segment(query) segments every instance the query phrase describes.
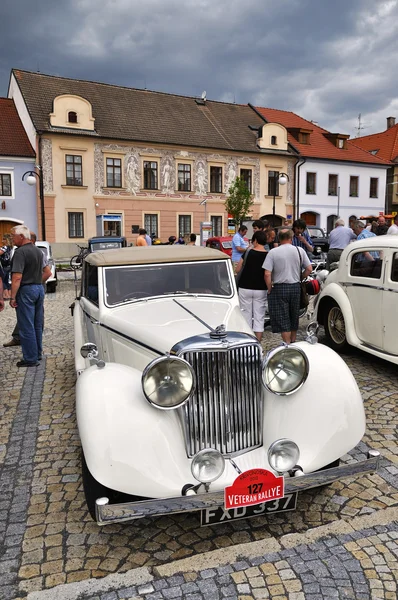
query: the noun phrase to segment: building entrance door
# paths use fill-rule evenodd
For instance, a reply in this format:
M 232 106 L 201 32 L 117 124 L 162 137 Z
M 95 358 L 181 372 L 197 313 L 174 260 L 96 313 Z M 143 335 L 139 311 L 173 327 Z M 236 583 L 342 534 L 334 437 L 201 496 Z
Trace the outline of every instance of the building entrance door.
M 303 212 L 305 213 L 301 213 L 300 217 L 306 222 L 307 226 L 316 226 L 317 224 L 316 219 L 317 215 L 315 213 L 311 212 Z
M 1 242 L 4 234 L 9 234 L 12 227 L 13 227 L 22 223 L 20 222 L 11 221 L 5 220 L 0 220 L 0 244 Z

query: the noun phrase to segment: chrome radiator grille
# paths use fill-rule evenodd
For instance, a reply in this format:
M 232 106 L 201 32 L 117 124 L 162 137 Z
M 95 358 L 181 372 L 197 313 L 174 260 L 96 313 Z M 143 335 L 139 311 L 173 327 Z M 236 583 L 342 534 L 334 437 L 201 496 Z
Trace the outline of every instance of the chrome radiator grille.
M 180 355 L 192 365 L 196 375 L 196 392 L 182 409 L 187 453 L 190 457 L 203 448 L 216 448 L 224 455 L 244 452 L 262 445 L 262 426 L 263 404 L 261 385 L 261 355 L 259 346 L 252 344 L 222 350 L 204 351 L 188 351 Z

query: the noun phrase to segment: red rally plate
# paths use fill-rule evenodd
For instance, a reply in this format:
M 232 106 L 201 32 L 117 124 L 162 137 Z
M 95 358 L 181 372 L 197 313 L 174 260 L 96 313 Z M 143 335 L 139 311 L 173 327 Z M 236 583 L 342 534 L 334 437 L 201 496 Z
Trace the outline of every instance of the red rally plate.
M 229 509 L 250 506 L 284 497 L 284 477 L 276 476 L 270 471 L 263 469 L 251 469 L 239 475 L 235 480 L 232 486 L 225 488 L 224 495 L 225 509 Z

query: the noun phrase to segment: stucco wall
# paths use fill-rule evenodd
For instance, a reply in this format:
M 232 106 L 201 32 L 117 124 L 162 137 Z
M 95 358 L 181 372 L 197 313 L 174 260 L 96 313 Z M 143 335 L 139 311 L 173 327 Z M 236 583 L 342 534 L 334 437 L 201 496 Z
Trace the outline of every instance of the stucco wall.
M 14 220 L 21 221 L 31 229 L 38 232 L 38 206 L 36 194 L 36 187 L 28 185 L 26 181 L 22 182 L 22 177 L 25 172 L 34 169 L 35 160 L 18 160 L 14 158 L 0 157 L 0 173 L 10 173 L 12 185 L 12 197 L 0 196 L 0 216 L 1 220 Z M 5 208 L 2 208 L 3 202 L 5 203 Z

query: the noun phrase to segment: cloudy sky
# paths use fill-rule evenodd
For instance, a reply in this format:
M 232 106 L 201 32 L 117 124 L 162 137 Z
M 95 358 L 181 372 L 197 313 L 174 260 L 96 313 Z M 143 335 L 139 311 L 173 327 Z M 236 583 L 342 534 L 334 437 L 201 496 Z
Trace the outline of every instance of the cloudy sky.
M 362 116 L 362 136 L 386 129 L 386 116 L 398 116 L 398 34 L 398 0 L 212 0 L 61 0 L 2 0 L 0 23 L 0 95 L 6 96 L 10 69 L 17 68 L 74 78 L 88 79 L 129 86 L 198 97 L 205 89 L 209 99 L 243 103 L 294 111 L 328 129 L 356 136 L 359 112 Z

